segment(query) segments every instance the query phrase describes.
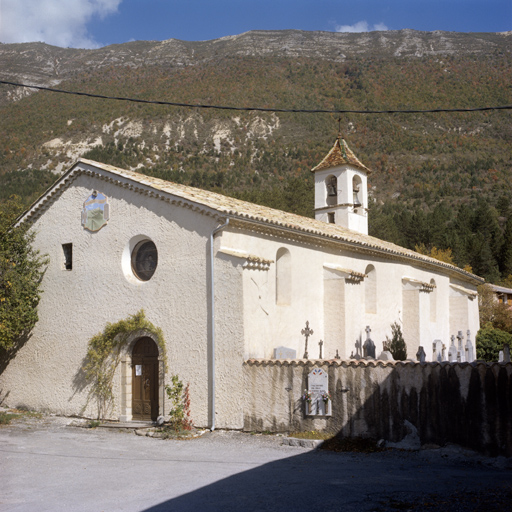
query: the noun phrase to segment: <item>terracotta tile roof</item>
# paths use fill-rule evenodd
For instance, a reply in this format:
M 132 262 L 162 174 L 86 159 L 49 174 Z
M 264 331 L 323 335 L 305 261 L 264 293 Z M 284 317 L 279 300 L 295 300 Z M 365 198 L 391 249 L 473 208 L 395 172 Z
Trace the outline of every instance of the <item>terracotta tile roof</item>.
M 372 171 L 363 164 L 359 160 L 348 146 L 345 140 L 340 137 L 338 137 L 335 142 L 333 147 L 322 161 L 317 166 L 312 169 L 312 172 L 328 169 L 345 165 L 351 165 L 364 171 L 369 174 Z
M 504 363 L 494 362 L 486 362 L 478 360 L 471 362 L 457 362 L 451 363 L 447 361 L 437 362 L 439 361 L 427 361 L 423 363 L 413 360 L 399 361 L 395 360 L 389 361 L 374 359 L 369 360 L 361 359 L 303 359 L 299 358 L 293 359 L 253 359 L 244 360 L 243 366 L 255 366 L 259 367 L 274 366 L 309 367 L 307 368 L 331 366 L 329 367 L 358 368 L 393 367 L 408 367 L 412 368 L 417 366 L 434 368 L 438 366 L 450 368 L 465 368 L 469 366 L 476 368 L 493 368 L 497 371 L 504 367 L 512 366 L 511 362 Z
M 200 209 L 208 209 L 222 216 L 230 217 L 234 220 L 254 222 L 283 229 L 310 236 L 315 236 L 349 245 L 355 250 L 363 250 L 382 253 L 417 261 L 431 267 L 443 268 L 450 273 L 456 273 L 458 277 L 479 285 L 483 279 L 454 266 L 380 239 L 353 231 L 341 226 L 255 204 L 208 191 L 168 181 L 85 159 L 79 159 L 77 163 L 50 188 L 18 221 L 27 220 L 43 208 L 45 203 L 55 196 L 56 191 L 72 181 L 77 173 L 86 172 L 105 171 L 111 175 L 127 179 L 135 190 L 138 184 L 146 186 L 153 190 L 168 194 L 179 200 L 190 203 Z

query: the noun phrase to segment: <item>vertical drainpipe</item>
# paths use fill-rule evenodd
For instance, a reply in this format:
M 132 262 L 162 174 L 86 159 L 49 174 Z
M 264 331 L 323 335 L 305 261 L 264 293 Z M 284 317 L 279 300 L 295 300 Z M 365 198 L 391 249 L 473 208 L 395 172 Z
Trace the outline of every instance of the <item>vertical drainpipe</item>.
M 210 286 L 211 294 L 210 301 L 211 309 L 210 314 L 211 336 L 211 348 L 209 369 L 211 398 L 210 399 L 210 427 L 211 431 L 215 430 L 215 304 L 214 281 L 214 238 L 216 234 L 228 226 L 229 222 L 229 217 L 224 223 L 213 230 L 210 236 Z

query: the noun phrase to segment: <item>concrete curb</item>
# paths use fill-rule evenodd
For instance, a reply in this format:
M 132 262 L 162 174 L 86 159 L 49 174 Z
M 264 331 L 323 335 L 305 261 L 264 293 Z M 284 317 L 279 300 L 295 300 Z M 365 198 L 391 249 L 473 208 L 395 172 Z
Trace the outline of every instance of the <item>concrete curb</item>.
M 290 437 L 284 437 L 282 444 L 290 446 L 297 446 L 307 448 L 316 449 L 325 441 L 321 440 L 307 439 L 302 439 Z

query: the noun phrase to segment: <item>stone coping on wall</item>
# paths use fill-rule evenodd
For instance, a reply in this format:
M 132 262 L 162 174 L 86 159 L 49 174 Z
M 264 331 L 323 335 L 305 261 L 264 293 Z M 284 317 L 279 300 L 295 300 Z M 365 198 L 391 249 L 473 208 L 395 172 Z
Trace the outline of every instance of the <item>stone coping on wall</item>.
M 436 361 L 432 362 L 406 361 L 363 360 L 342 360 L 332 359 L 328 360 L 320 359 L 256 359 L 252 358 L 244 361 L 244 365 L 253 366 L 323 366 L 325 365 L 339 367 L 393 367 L 416 366 L 446 366 L 457 365 L 461 367 L 471 366 L 475 367 L 480 366 L 484 366 L 488 367 L 494 365 L 504 366 L 508 364 L 512 366 L 512 362 L 501 363 L 497 362 L 490 363 L 485 361 L 463 362 L 450 362 L 446 361 L 440 362 Z

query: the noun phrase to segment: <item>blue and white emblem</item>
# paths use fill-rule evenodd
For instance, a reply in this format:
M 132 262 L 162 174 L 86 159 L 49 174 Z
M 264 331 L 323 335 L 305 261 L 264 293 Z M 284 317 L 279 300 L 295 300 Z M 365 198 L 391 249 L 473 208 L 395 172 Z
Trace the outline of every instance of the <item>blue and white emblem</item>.
M 84 228 L 90 231 L 98 231 L 105 225 L 109 219 L 109 205 L 107 201 L 107 197 L 97 191 L 93 191 L 92 195 L 88 197 L 84 203 L 81 219 Z

